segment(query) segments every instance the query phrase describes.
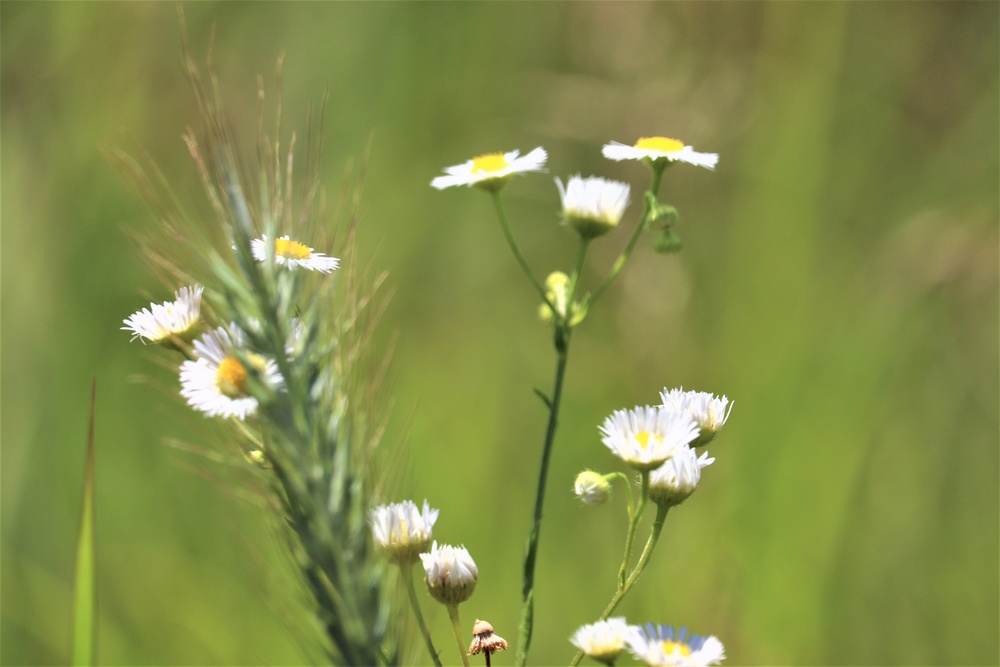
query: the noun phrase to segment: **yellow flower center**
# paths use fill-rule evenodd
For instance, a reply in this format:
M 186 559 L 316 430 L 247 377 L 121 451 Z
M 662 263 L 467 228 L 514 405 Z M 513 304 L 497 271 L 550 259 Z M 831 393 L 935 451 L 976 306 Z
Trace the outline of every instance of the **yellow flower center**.
M 307 259 L 312 255 L 309 247 L 295 241 L 288 239 L 276 239 L 275 244 L 275 254 L 290 259 Z
M 491 153 L 473 158 L 473 165 L 472 170 L 475 173 L 488 172 L 497 172 L 510 165 L 503 153 Z
M 645 137 L 640 139 L 635 143 L 635 148 L 649 150 L 653 150 L 668 153 L 673 153 L 684 149 L 684 143 L 676 139 L 663 137 Z
M 216 376 L 216 383 L 221 393 L 232 398 L 240 397 L 246 395 L 246 388 L 247 372 L 243 365 L 236 359 L 232 357 L 227 357 L 220 362 Z
M 670 640 L 664 640 L 662 643 L 662 648 L 667 655 L 672 655 L 676 650 L 682 657 L 688 657 L 692 653 L 690 648 L 687 644 Z
M 645 431 L 639 431 L 635 437 L 641 448 L 645 449 L 653 442 L 658 444 L 663 442 L 664 438 L 656 434 Z

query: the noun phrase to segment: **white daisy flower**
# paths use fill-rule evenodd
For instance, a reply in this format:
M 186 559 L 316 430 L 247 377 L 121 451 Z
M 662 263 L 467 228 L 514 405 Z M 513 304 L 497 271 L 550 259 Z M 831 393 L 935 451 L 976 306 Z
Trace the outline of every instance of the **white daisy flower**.
M 637 470 L 646 471 L 659 467 L 682 445 L 687 445 L 698 436 L 698 428 L 689 416 L 682 413 L 665 411 L 658 407 L 644 406 L 629 410 L 618 410 L 608 417 L 600 428 L 603 435 L 602 442 L 617 456 Z
M 419 554 L 427 549 L 432 539 L 432 527 L 439 515 L 439 510 L 431 508 L 425 499 L 422 512 L 413 501 L 407 500 L 402 502 L 379 506 L 370 511 L 370 520 L 374 543 L 383 550 L 391 562 L 403 565 L 415 562 Z
M 679 161 L 713 170 L 718 161 L 718 154 L 694 152 L 693 148 L 676 139 L 656 136 L 658 137 L 645 137 L 638 140 L 634 146 L 629 146 L 613 141 L 603 147 L 602 152 L 606 158 L 617 161 L 626 160 L 639 160 L 648 159 L 655 163 Z
M 644 627 L 632 625 L 633 631 L 629 636 L 627 642 L 630 652 L 639 660 L 650 666 L 663 667 L 704 667 L 721 663 L 725 659 L 724 646 L 715 636 L 702 637 L 694 635 L 688 636 L 686 628 L 681 628 L 676 634 L 673 627 L 649 623 Z
M 189 286 L 175 290 L 175 301 L 155 304 L 133 314 L 123 321 L 125 326 L 120 329 L 133 332 L 132 340 L 139 337 L 154 343 L 166 342 L 172 336 L 183 336 L 191 334 L 199 319 L 201 298 L 204 288 L 200 286 Z
M 434 178 L 431 183 L 432 187 L 439 189 L 463 185 L 470 186 L 474 185 L 490 191 L 495 191 L 502 187 L 511 176 L 519 173 L 543 171 L 548 154 L 543 148 L 539 147 L 519 158 L 519 151 L 481 155 L 460 165 L 445 168 L 446 175 Z
M 234 327 L 231 333 L 221 327 L 203 335 L 194 342 L 195 359 L 184 361 L 180 370 L 181 394 L 192 407 L 203 412 L 208 416 L 236 417 L 242 420 L 255 413 L 258 407 L 258 400 L 247 393 L 248 371 L 235 355 L 235 350 L 242 347 L 242 333 Z M 266 384 L 274 388 L 282 386 L 282 379 L 274 362 L 252 355 L 246 355 L 254 360 L 254 368 Z
M 658 468 L 652 471 L 650 478 L 650 499 L 658 504 L 672 506 L 679 504 L 692 494 L 700 481 L 701 469 L 713 463 L 716 459 L 708 457 L 708 452 L 703 452 L 699 457 L 691 447 L 684 445 L 677 450 L 671 458 Z
M 629 634 L 635 632 L 627 623 L 625 618 L 618 617 L 581 626 L 570 639 L 571 643 L 587 656 L 597 661 L 611 666 L 625 648 Z
M 300 266 L 306 269 L 328 273 L 338 268 L 340 260 L 315 251 L 312 248 L 292 239 L 287 235 L 275 240 L 274 257 L 276 263 L 288 266 L 291 270 Z M 254 258 L 260 262 L 266 261 L 266 248 L 267 236 L 251 240 L 251 247 Z
M 478 578 L 478 568 L 467 550 L 461 546 L 438 545 L 435 541 L 429 554 L 421 552 L 420 556 L 425 572 L 425 581 L 431 596 L 444 605 L 456 605 L 468 599 L 474 591 Z
M 685 391 L 681 388 L 675 389 L 665 389 L 660 394 L 664 409 L 671 411 L 687 412 L 698 425 L 700 429 L 699 437 L 693 442 L 691 446 L 701 446 L 711 441 L 727 420 L 732 408 L 732 403 L 724 394 L 721 398 L 707 392 Z
M 630 188 L 624 183 L 597 177 L 582 178 L 577 175 L 570 178 L 566 186 L 557 178 L 556 183 L 561 195 L 564 221 L 586 239 L 595 238 L 608 232 L 619 224 L 628 205 Z

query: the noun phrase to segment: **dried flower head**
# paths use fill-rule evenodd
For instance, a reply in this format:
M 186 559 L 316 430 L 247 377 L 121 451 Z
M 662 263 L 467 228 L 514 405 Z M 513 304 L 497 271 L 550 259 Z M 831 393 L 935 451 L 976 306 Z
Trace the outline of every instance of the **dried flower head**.
M 506 650 L 508 647 L 508 642 L 494 632 L 492 625 L 486 621 L 477 619 L 474 625 L 473 632 L 473 639 L 469 649 L 469 655 L 476 655 L 484 651 L 488 656 L 493 653 L 500 650 Z

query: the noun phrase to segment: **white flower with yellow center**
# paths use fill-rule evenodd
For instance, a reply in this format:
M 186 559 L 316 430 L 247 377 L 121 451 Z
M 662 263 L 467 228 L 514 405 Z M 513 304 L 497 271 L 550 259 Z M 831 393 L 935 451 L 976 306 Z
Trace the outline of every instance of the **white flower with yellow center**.
M 699 457 L 691 447 L 684 445 L 677 450 L 672 457 L 661 466 L 653 470 L 650 476 L 650 499 L 661 505 L 673 506 L 681 503 L 694 491 L 700 481 L 701 469 L 713 463 L 716 459 L 708 457 L 708 452 L 703 452 Z
M 328 273 L 339 267 L 339 259 L 317 252 L 312 248 L 292 239 L 287 235 L 275 240 L 274 251 L 275 263 L 284 265 L 291 269 L 298 267 Z M 251 240 L 251 249 L 255 259 L 260 262 L 266 261 L 266 250 L 267 236 Z
M 478 568 L 467 550 L 461 546 L 439 545 L 434 542 L 430 553 L 421 553 L 420 557 L 425 571 L 425 582 L 431 595 L 438 601 L 446 605 L 456 605 L 468 599 L 472 594 L 478 580 Z
M 123 321 L 125 326 L 120 329 L 133 332 L 132 340 L 139 337 L 154 343 L 166 342 L 173 336 L 184 337 L 192 332 L 199 319 L 201 298 L 204 288 L 200 286 L 189 286 L 175 290 L 175 301 L 156 304 L 135 313 Z
M 506 183 L 514 174 L 543 171 L 547 156 L 546 150 L 540 147 L 519 158 L 519 151 L 486 154 L 474 158 L 460 165 L 445 168 L 446 175 L 434 178 L 431 183 L 432 187 L 440 189 L 456 186 L 476 186 L 491 191 L 496 191 Z
M 600 429 L 603 435 L 602 442 L 617 456 L 637 470 L 646 471 L 659 467 L 681 446 L 688 444 L 698 436 L 698 428 L 687 414 L 665 411 L 658 407 L 644 406 L 629 410 L 618 410 L 605 420 Z
M 650 666 L 661 667 L 703 667 L 719 664 L 725 659 L 724 646 L 715 636 L 702 637 L 694 635 L 688 636 L 686 628 L 681 628 L 676 634 L 673 627 L 649 623 L 644 626 L 632 626 L 633 631 L 628 637 L 627 643 L 630 651 L 637 659 Z
M 623 618 L 612 618 L 581 626 L 570 639 L 571 643 L 587 656 L 597 661 L 608 665 L 612 665 L 625 648 L 629 634 L 634 632 Z
M 391 562 L 403 565 L 415 562 L 419 554 L 427 549 L 432 539 L 432 527 L 439 515 L 439 510 L 431 508 L 425 499 L 422 512 L 413 501 L 407 500 L 402 502 L 379 506 L 370 511 L 370 517 L 374 543 L 384 551 Z
M 634 146 L 629 146 L 613 141 L 603 147 L 602 152 L 606 158 L 617 161 L 626 160 L 642 160 L 647 159 L 655 163 L 682 162 L 710 169 L 714 169 L 718 161 L 718 154 L 697 152 L 691 147 L 676 139 L 656 136 L 658 137 L 645 137 L 638 140 Z
M 628 205 L 630 188 L 627 184 L 598 177 L 582 178 L 577 175 L 570 178 L 565 187 L 557 177 L 556 183 L 561 195 L 564 221 L 586 239 L 598 237 L 610 231 L 619 224 Z
M 660 394 L 664 409 L 671 411 L 686 412 L 697 423 L 700 429 L 699 437 L 693 442 L 691 446 L 700 446 L 708 443 L 716 434 L 726 422 L 732 409 L 732 404 L 726 396 L 719 397 L 707 392 L 685 391 L 681 388 L 675 389 L 665 389 Z
M 194 342 L 195 359 L 184 361 L 180 370 L 181 394 L 193 408 L 203 412 L 208 416 L 235 417 L 242 420 L 255 413 L 258 407 L 258 400 L 247 392 L 249 372 L 234 352 L 242 347 L 242 333 L 233 326 L 231 334 L 221 327 L 203 335 Z M 243 356 L 253 361 L 254 369 L 266 385 L 275 388 L 282 386 L 282 379 L 274 362 L 248 353 Z

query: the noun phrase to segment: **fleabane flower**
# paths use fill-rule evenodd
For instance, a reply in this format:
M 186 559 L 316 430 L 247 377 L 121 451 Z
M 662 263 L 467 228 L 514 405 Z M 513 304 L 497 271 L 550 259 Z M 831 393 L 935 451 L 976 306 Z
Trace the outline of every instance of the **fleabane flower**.
M 446 175 L 434 178 L 431 183 L 432 187 L 440 189 L 456 186 L 476 186 L 489 191 L 498 191 L 514 174 L 543 171 L 548 154 L 543 148 L 539 147 L 519 158 L 519 151 L 515 150 L 505 153 L 494 153 L 478 156 L 462 164 L 445 168 Z
M 700 456 L 690 446 L 684 445 L 676 450 L 673 456 L 661 466 L 652 471 L 650 477 L 650 499 L 660 505 L 672 506 L 680 504 L 694 491 L 700 481 L 701 469 L 714 462 L 715 458 L 709 458 L 707 452 L 703 452 Z
M 685 391 L 681 388 L 675 389 L 664 389 L 660 394 L 664 410 L 686 412 L 698 424 L 700 431 L 698 438 L 691 445 L 698 446 L 704 445 L 711 441 L 727 420 L 733 404 L 724 394 L 721 398 L 707 392 Z
M 633 147 L 613 141 L 605 145 L 602 149 L 602 153 L 606 158 L 617 161 L 626 160 L 648 160 L 654 164 L 661 165 L 673 162 L 682 162 L 711 169 L 715 167 L 718 161 L 718 154 L 697 152 L 679 140 L 671 138 L 658 136 L 640 138 Z
M 692 419 L 684 413 L 666 411 L 658 407 L 644 406 L 629 410 L 617 410 L 599 428 L 603 435 L 602 442 L 617 456 L 637 470 L 648 471 L 660 466 L 682 445 L 687 445 L 698 436 L 698 428 Z
M 274 241 L 274 259 L 277 264 L 286 265 L 290 270 L 299 267 L 324 273 L 328 273 L 338 268 L 340 260 L 316 251 L 312 248 L 290 238 L 286 235 Z M 266 261 L 266 251 L 267 235 L 251 241 L 251 248 L 254 258 L 260 262 Z
M 385 552 L 389 560 L 395 564 L 406 565 L 416 562 L 419 554 L 427 549 L 432 539 L 432 527 L 439 515 L 439 510 L 430 508 L 428 501 L 424 501 L 422 511 L 413 501 L 407 500 L 402 502 L 379 506 L 371 510 L 369 517 L 375 544 Z
M 629 202 L 629 186 L 623 183 L 598 177 L 582 178 L 577 175 L 570 178 L 565 187 L 557 177 L 556 183 L 561 195 L 564 222 L 570 226 L 584 239 L 590 239 L 603 235 L 615 228 L 620 222 Z
M 255 413 L 258 407 L 258 400 L 248 393 L 249 371 L 236 356 L 236 351 L 242 347 L 243 333 L 233 327 L 231 332 L 221 327 L 203 335 L 194 342 L 195 359 L 184 361 L 180 370 L 181 394 L 191 406 L 209 416 L 234 417 L 243 420 Z M 253 370 L 265 385 L 275 389 L 284 384 L 276 365 L 273 361 L 245 352 L 243 356 L 253 364 Z
M 133 332 L 132 340 L 139 337 L 154 343 L 167 343 L 172 336 L 189 337 L 199 319 L 201 299 L 204 288 L 196 285 L 179 288 L 175 293 L 175 300 L 152 305 L 133 314 L 123 321 L 125 326 L 120 329 Z
M 625 648 L 629 634 L 635 632 L 627 623 L 624 618 L 611 618 L 606 620 L 581 626 L 570 639 L 571 643 L 587 656 L 597 661 L 611 666 Z
M 629 634 L 627 642 L 629 650 L 637 659 L 650 666 L 665 667 L 704 667 L 721 663 L 725 658 L 724 648 L 721 642 L 714 636 L 703 637 L 694 635 L 687 636 L 686 627 L 675 632 L 673 627 L 649 623 L 644 626 L 632 626 L 634 631 Z
M 463 546 L 438 545 L 435 540 L 430 553 L 421 553 L 420 557 L 425 571 L 425 582 L 432 597 L 443 604 L 453 606 L 465 601 L 473 594 L 478 578 L 478 568 L 467 550 Z

